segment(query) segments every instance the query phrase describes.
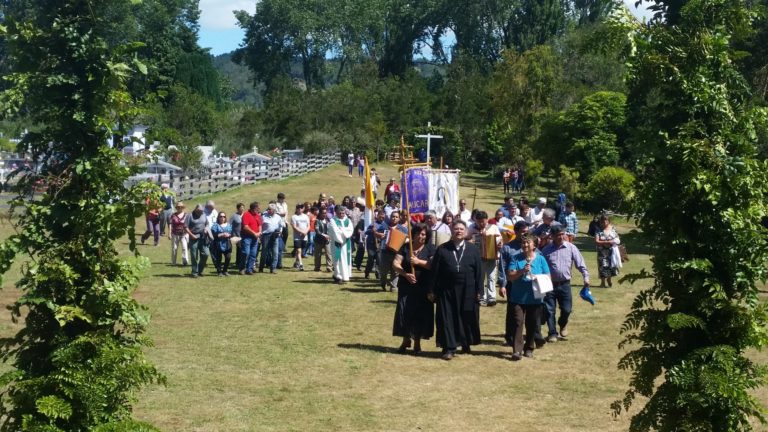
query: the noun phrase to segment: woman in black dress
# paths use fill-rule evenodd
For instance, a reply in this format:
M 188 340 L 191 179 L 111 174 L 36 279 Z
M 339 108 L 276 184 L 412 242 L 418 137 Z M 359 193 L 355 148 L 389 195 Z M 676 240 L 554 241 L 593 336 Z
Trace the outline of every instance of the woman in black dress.
M 398 280 L 398 300 L 394 318 L 393 335 L 403 337 L 398 353 L 404 353 L 411 344 L 411 339 L 414 340 L 413 352 L 418 355 L 421 351 L 420 339 L 430 339 L 434 333 L 434 307 L 430 297 L 432 280 L 431 267 L 431 262 L 435 249 L 429 242 L 430 230 L 425 224 L 420 223 L 413 226 L 413 256 L 411 256 L 411 245 L 406 244 L 396 256 L 393 262 L 393 267 L 396 273 L 400 276 Z

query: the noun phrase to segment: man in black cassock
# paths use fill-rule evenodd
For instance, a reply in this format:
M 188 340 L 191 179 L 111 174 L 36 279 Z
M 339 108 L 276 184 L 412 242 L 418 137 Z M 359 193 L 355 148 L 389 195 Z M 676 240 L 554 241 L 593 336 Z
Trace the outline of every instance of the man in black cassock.
M 451 360 L 458 346 L 462 346 L 462 352 L 470 353 L 470 345 L 480 344 L 479 311 L 479 304 L 483 289 L 482 263 L 480 253 L 476 246 L 465 241 L 467 226 L 462 220 L 456 220 L 452 226 L 452 239 L 438 248 L 434 256 L 432 266 L 434 277 L 433 294 L 437 301 L 436 320 L 437 345 L 443 348 L 443 360 Z

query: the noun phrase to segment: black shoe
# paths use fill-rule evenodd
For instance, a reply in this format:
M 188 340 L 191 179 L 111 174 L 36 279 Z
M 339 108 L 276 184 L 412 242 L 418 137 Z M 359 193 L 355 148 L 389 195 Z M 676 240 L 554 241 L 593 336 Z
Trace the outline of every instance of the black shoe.
M 537 339 L 534 341 L 537 349 L 543 348 L 546 344 L 547 343 L 545 339 Z
M 514 361 L 520 361 L 522 358 L 522 354 L 519 352 L 514 352 L 512 355 L 511 360 Z
M 528 358 L 532 358 L 534 357 L 533 352 L 533 350 L 525 350 L 523 354 L 523 356 Z
M 470 346 L 463 346 L 461 350 L 462 354 L 471 354 L 472 352 Z
M 399 354 L 405 354 L 407 351 L 408 346 L 404 345 L 401 345 L 397 350 L 396 352 Z
M 454 355 L 455 354 L 451 351 L 447 351 L 443 353 L 444 354 L 440 357 L 444 360 L 449 361 L 453 359 Z

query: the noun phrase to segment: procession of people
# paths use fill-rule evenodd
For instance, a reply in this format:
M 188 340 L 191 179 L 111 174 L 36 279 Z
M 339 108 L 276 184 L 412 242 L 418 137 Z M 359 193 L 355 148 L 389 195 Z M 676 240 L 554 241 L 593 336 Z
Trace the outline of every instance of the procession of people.
M 147 212 L 147 229 L 141 241 L 153 235 L 167 235 L 171 242 L 171 264 L 190 267 L 190 276 L 197 278 L 205 275 L 209 255 L 217 276 L 226 277 L 231 274 L 250 275 L 267 271 L 273 274 L 283 269 L 282 259 L 288 252 L 285 240 L 292 231 L 294 270 L 305 271 L 305 262 L 316 272 L 332 273 L 329 283 L 346 284 L 352 280 L 354 270 L 363 273 L 365 280 L 373 274 L 382 290 L 397 292 L 392 335 L 402 339 L 396 352 L 422 354 L 422 341 L 434 338 L 444 360 L 452 360 L 458 353 L 472 354 L 472 346 L 481 344 L 480 315 L 482 307 L 493 307 L 502 299 L 506 299 L 507 311 L 503 326 L 505 343 L 512 349 L 511 359 L 533 358 L 534 351 L 545 344 L 566 340 L 569 336 L 568 322 L 573 310 L 571 276 L 573 267 L 581 273 L 584 284 L 578 296 L 594 305 L 590 289 L 590 276 L 578 247 L 572 243 L 578 234 L 578 222 L 573 203 L 565 202 L 559 212 L 549 207 L 546 198 L 537 198 L 535 207 L 529 207 L 527 198 L 521 197 L 516 205 L 512 196 L 506 196 L 502 205 L 495 212 L 468 208 L 465 199 L 458 200 L 456 215 L 446 208 L 440 216 L 433 210 L 409 215 L 398 185 L 393 177 L 385 189 L 385 200 L 376 200 L 372 209 L 366 207 L 366 188 L 357 196 L 346 196 L 337 202 L 333 197 L 321 192 L 315 202 L 297 202 L 293 216 L 288 216 L 286 194 L 280 193 L 262 208 L 260 202 L 238 203 L 230 217 L 210 200 L 187 213 L 184 202 L 177 202 L 164 184 L 161 203 Z M 601 286 L 611 286 L 621 266 L 620 239 L 607 216 L 601 216 L 593 227 Z M 313 255 L 312 265 L 305 260 Z

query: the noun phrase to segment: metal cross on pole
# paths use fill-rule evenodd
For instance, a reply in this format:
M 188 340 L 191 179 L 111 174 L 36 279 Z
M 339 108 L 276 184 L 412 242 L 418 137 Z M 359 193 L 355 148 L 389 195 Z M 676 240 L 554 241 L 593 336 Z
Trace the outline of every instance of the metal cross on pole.
M 426 139 L 427 141 L 427 163 L 431 168 L 431 155 L 430 151 L 431 145 L 431 139 L 434 138 L 441 139 L 444 137 L 441 135 L 433 135 L 430 133 L 425 134 L 427 135 L 415 135 L 416 138 Z M 431 127 L 431 122 L 429 122 L 427 127 Z

